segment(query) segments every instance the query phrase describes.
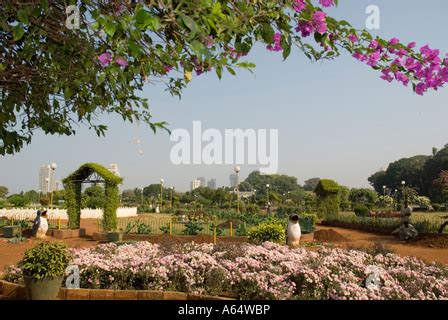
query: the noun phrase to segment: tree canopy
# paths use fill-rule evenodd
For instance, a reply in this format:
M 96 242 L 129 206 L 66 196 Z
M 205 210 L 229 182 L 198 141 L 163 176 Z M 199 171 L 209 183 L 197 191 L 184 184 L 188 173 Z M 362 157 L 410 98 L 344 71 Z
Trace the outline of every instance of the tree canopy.
M 0 125 L 0 154 L 13 154 L 22 149 L 25 143 L 30 143 L 34 132 L 39 129 L 46 134 L 73 135 L 79 123 L 87 126 L 103 136 L 107 129 L 103 119 L 105 114 L 118 114 L 126 121 L 142 121 L 154 130 L 168 127 L 164 121 L 154 122 L 150 111 L 148 98 L 139 96 L 139 91 L 148 83 L 163 83 L 172 95 L 178 96 L 192 79 L 192 73 L 200 74 L 213 71 L 220 79 L 224 71 L 234 75 L 237 68 L 250 69 L 256 66 L 244 59 L 256 42 L 264 43 L 269 51 L 280 52 L 286 60 L 295 45 L 310 60 L 333 59 L 345 51 L 356 59 L 381 72 L 381 78 L 387 81 L 398 81 L 406 85 L 411 84 L 417 94 L 442 87 L 448 79 L 448 70 L 445 57 L 440 57 L 440 52 L 427 46 L 415 51 L 415 43 L 403 44 L 396 38 L 389 40 L 374 37 L 365 30 L 357 30 L 344 20 L 339 21 L 325 14 L 326 8 L 337 4 L 339 0 L 248 0 L 244 1 L 226 0 L 204 0 L 196 1 L 162 0 L 148 2 L 84 0 L 79 8 L 79 29 L 71 14 L 66 13 L 66 5 L 77 5 L 77 0 L 58 1 L 40 0 L 31 1 L 5 0 L 0 3 L 0 96 L 1 102 Z

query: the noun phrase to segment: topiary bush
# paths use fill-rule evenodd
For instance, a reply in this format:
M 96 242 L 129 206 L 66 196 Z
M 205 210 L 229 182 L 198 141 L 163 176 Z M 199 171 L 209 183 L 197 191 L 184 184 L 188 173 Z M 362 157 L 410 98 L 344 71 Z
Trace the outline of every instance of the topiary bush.
M 190 221 L 185 225 L 185 229 L 183 231 L 184 234 L 187 235 L 198 235 L 203 229 L 203 225 L 202 227 L 201 223 L 194 221 Z
M 362 204 L 357 204 L 356 206 L 355 204 L 354 211 L 355 215 L 359 217 L 365 217 L 369 216 L 370 211 L 369 209 L 366 205 Z
M 335 181 L 328 179 L 321 179 L 317 185 L 314 191 L 317 195 L 317 199 L 318 213 L 320 217 L 326 217 L 326 218 L 334 216 L 338 214 L 339 208 L 339 191 L 340 187 Z
M 35 280 L 51 279 L 64 276 L 65 271 L 70 262 L 70 256 L 65 245 L 60 243 L 54 243 L 44 242 L 37 245 L 36 247 L 29 249 L 25 252 L 23 260 L 18 264 L 25 276 L 29 276 Z
M 262 243 L 266 241 L 275 242 L 280 243 L 285 242 L 285 226 L 283 221 L 275 219 L 268 219 L 256 226 L 251 228 L 248 232 L 248 236 L 251 241 L 257 243 Z

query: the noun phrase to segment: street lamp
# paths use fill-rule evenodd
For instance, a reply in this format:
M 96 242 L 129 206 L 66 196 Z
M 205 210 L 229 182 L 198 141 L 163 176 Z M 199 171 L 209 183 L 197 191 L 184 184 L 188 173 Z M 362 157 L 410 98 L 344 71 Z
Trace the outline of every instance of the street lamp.
M 407 208 L 408 204 L 407 194 L 405 184 L 406 186 L 406 182 L 404 180 L 400 183 L 402 184 L 404 199 L 404 207 Z
M 170 207 L 173 208 L 173 196 L 174 186 L 173 186 L 169 189 L 171 189 L 171 196 L 170 203 Z
M 50 188 L 50 182 L 53 182 L 51 186 L 50 203 L 50 208 L 52 211 L 53 207 L 53 199 L 54 183 L 54 179 L 55 173 L 54 173 L 57 167 L 57 164 L 54 162 L 52 162 L 49 167 L 52 170 L 49 172 L 48 185 L 49 190 Z
M 253 191 L 253 195 L 254 203 L 256 202 L 256 191 L 258 190 L 254 189 Z
M 240 203 L 239 186 L 239 173 L 241 169 L 238 165 L 234 167 L 234 170 L 237 176 L 236 186 L 237 190 L 237 213 L 240 213 L 240 208 L 239 201 Z
M 269 189 L 270 185 L 268 184 L 266 184 L 266 188 L 267 198 L 267 205 L 269 205 Z
M 162 177 L 160 180 L 160 212 L 162 211 L 163 205 L 163 186 L 164 180 Z
M 384 184 L 383 186 L 383 196 L 385 196 L 386 191 L 386 187 Z
M 398 198 L 397 200 L 398 194 L 398 190 L 396 189 L 394 190 L 395 202 L 395 210 L 397 210 L 398 202 Z
M 143 194 L 144 188 L 141 188 L 141 206 L 143 206 L 144 199 L 144 195 Z

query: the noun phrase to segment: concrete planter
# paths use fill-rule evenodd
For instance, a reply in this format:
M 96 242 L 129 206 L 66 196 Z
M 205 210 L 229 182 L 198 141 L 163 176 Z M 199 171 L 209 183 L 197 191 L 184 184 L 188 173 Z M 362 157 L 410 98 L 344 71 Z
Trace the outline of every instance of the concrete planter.
M 34 300 L 56 300 L 58 296 L 60 289 L 62 285 L 63 277 L 58 277 L 51 279 L 40 280 L 36 280 L 28 276 L 24 276 L 25 287 L 27 299 Z
M 118 242 L 123 241 L 123 233 L 121 232 L 108 232 L 107 235 L 107 240 L 110 242 Z
M 20 235 L 20 231 L 19 226 L 13 225 L 15 226 L 6 226 L 2 228 L 3 233 L 3 237 L 8 238 L 13 238 Z
M 83 228 L 79 229 L 60 229 L 62 230 L 52 229 L 51 232 L 52 234 L 50 235 L 57 239 L 62 239 L 73 238 L 82 237 L 86 235 L 86 230 Z M 48 231 L 47 234 L 48 236 Z

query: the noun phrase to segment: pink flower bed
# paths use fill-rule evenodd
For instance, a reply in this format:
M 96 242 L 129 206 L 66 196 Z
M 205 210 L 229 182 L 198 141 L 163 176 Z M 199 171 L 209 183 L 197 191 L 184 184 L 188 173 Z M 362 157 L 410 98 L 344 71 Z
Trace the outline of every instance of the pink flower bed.
M 168 248 L 146 242 L 125 245 L 105 244 L 92 248 L 72 249 L 73 258 L 72 263 L 79 266 L 81 271 L 81 288 L 169 290 L 174 290 L 198 293 L 218 294 L 224 292 L 230 292 L 242 299 L 448 299 L 448 267 L 434 264 L 429 265 L 418 259 L 409 257 L 403 258 L 393 254 L 381 255 L 373 255 L 360 251 L 329 248 L 322 248 L 317 251 L 311 251 L 303 248 L 293 249 L 280 245 L 267 242 L 262 245 L 247 244 L 228 246 L 215 246 L 211 244 L 186 244 Z M 377 268 L 380 281 L 378 286 L 365 286 L 365 280 L 370 274 L 371 265 Z M 5 278 L 16 279 L 20 272 L 16 269 L 10 269 Z

